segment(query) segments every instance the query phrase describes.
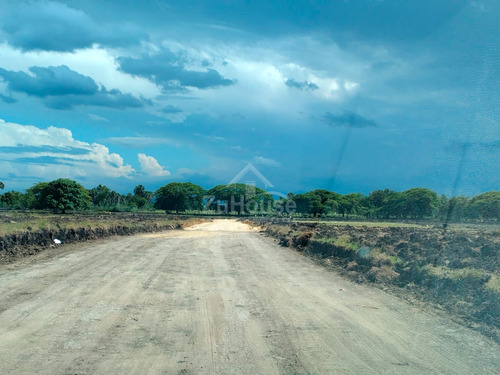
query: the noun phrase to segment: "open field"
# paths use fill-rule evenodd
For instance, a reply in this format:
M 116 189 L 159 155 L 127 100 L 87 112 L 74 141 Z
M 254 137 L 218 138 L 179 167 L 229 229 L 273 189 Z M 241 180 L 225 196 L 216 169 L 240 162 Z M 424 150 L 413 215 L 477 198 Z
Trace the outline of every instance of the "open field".
M 283 247 L 244 224 L 226 220 L 219 220 L 183 230 L 110 238 L 47 251 L 14 263 L 0 266 L 0 354 L 0 374 L 39 374 L 302 374 L 421 374 L 448 373 L 459 374 L 500 373 L 500 346 L 476 332 L 452 322 L 444 315 L 422 310 L 378 289 L 356 284 L 328 271 L 307 257 Z

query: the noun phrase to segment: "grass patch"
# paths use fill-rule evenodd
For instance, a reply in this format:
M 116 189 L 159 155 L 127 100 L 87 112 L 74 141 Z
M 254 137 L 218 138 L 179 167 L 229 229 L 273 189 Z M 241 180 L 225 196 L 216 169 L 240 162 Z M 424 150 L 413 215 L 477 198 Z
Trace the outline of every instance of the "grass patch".
M 500 294 L 500 276 L 495 274 L 496 275 L 492 275 L 490 279 L 485 285 L 486 288 L 491 290 L 499 294 Z
M 373 261 L 378 262 L 382 264 L 387 264 L 394 265 L 403 263 L 402 259 L 395 255 L 389 255 L 378 250 L 372 250 L 370 254 L 370 259 L 371 257 Z
M 359 249 L 359 245 L 351 242 L 351 241 L 350 237 L 346 235 L 343 235 L 339 237 L 318 237 L 313 240 L 321 244 L 338 246 L 352 251 L 356 251 Z
M 490 276 L 487 272 L 481 269 L 471 268 L 451 269 L 447 267 L 440 266 L 436 266 L 438 267 L 428 265 L 423 268 L 428 271 L 430 275 L 439 277 L 440 278 L 445 278 L 456 281 L 466 278 L 484 278 Z

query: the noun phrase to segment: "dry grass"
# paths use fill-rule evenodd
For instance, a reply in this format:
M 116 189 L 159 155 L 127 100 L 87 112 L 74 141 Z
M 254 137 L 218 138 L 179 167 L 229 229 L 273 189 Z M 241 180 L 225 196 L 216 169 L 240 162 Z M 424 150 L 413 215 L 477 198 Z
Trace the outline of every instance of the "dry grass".
M 487 272 L 481 269 L 472 268 L 468 268 L 452 269 L 447 267 L 439 266 L 435 267 L 435 266 L 428 265 L 423 267 L 428 271 L 430 275 L 453 280 L 457 281 L 466 278 L 482 278 L 490 276 Z

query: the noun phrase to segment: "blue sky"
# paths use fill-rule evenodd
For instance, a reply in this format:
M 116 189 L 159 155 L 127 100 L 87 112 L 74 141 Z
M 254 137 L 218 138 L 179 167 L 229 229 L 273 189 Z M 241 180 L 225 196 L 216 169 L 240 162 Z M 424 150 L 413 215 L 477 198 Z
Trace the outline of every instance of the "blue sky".
M 75 179 L 88 188 L 102 183 L 124 194 L 141 182 L 151 191 L 171 181 L 191 181 L 206 187 L 229 182 L 249 161 L 282 193 L 324 188 L 340 192 L 367 192 L 382 188 L 402 190 L 414 187 L 428 187 L 440 193 L 473 195 L 500 188 L 500 40 L 500 2 L 492 0 L 462 1 L 427 0 L 410 2 L 381 0 L 337 1 L 159 1 L 10 1 L 0 0 L 0 178 L 8 189 L 24 190 L 35 182 L 64 177 Z

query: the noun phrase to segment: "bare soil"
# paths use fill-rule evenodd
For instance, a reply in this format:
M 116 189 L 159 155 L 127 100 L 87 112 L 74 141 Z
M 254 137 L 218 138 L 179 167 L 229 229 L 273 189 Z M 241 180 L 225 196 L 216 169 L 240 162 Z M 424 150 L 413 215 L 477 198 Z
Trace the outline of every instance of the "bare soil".
M 0 374 L 9 374 L 365 374 L 496 374 L 500 368 L 500 346 L 476 332 L 452 322 L 445 315 L 422 310 L 378 289 L 355 283 L 328 271 L 307 257 L 283 247 L 250 227 L 232 220 L 217 220 L 184 230 L 109 238 L 50 250 L 10 264 L 0 265 Z

